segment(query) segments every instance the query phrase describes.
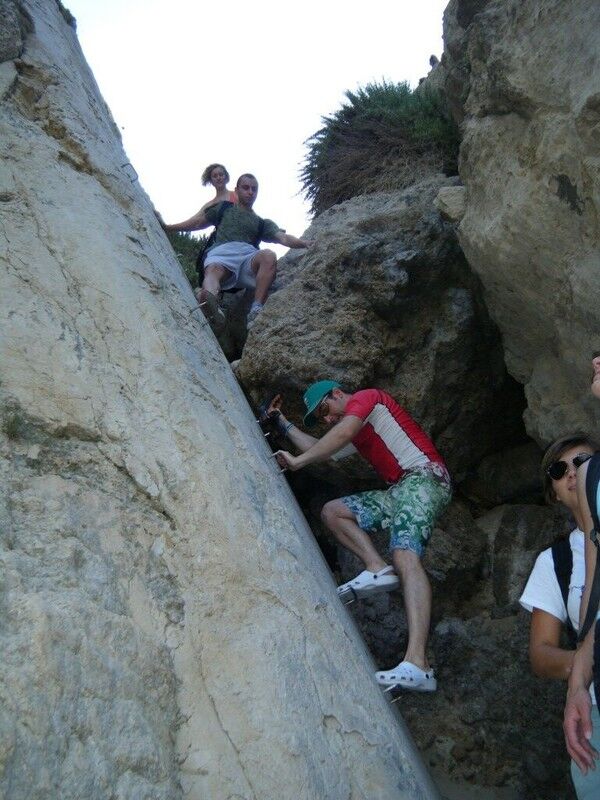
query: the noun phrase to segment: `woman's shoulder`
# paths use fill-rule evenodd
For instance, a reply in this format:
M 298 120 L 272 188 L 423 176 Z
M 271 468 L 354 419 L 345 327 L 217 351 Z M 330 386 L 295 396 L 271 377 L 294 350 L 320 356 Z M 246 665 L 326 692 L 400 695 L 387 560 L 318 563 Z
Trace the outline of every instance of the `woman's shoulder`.
M 235 202 L 232 199 L 231 201 L 227 195 L 226 197 L 214 198 L 203 205 L 200 211 L 205 212 L 209 209 L 214 208 L 220 205 L 225 202 L 232 203 L 237 206 L 237 194 Z

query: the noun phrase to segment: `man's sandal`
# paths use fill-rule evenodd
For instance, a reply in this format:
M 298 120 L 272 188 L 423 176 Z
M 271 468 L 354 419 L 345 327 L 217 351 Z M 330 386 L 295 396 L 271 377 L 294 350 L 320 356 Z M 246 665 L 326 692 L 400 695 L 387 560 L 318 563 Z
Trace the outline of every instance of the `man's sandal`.
M 434 692 L 437 688 L 437 683 L 433 669 L 423 670 L 408 661 L 404 661 L 392 670 L 376 672 L 375 676 L 377 683 L 386 688 L 386 692 L 396 688 L 401 688 L 418 692 Z
M 338 597 L 346 604 L 360 598 L 379 593 L 392 591 L 400 586 L 400 580 L 394 572 L 393 566 L 387 566 L 375 573 L 365 570 L 351 580 L 337 588 Z

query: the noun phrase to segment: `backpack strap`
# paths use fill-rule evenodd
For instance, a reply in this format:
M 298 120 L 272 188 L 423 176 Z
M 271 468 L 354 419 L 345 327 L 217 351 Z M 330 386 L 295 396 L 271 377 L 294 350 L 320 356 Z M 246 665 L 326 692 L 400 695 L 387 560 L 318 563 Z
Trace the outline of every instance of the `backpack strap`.
M 566 612 L 566 627 L 567 635 L 571 649 L 575 649 L 577 641 L 577 634 L 572 624 L 568 611 L 568 597 L 573 567 L 573 557 L 570 542 L 570 537 L 566 537 L 555 542 L 551 549 L 556 577 L 559 584 Z
M 224 215 L 226 211 L 230 208 L 234 206 L 234 203 L 230 201 L 223 201 L 220 205 L 218 210 L 217 219 L 215 225 L 215 231 L 221 223 Z
M 586 477 L 586 495 L 594 527 L 590 533 L 590 538 L 596 547 L 596 563 L 585 619 L 579 634 L 578 643 L 583 641 L 595 621 L 600 603 L 600 559 L 598 535 L 600 528 L 600 522 L 598 514 L 598 489 L 600 481 L 600 453 L 595 453 L 589 461 L 588 469 Z
M 229 201 L 224 201 L 218 205 L 217 218 L 213 230 L 202 246 L 201 246 L 196 258 L 196 269 L 200 286 L 202 285 L 204 277 L 204 261 L 207 251 L 214 243 L 216 238 L 217 230 L 222 221 L 224 215 L 228 208 L 233 207 L 235 204 Z

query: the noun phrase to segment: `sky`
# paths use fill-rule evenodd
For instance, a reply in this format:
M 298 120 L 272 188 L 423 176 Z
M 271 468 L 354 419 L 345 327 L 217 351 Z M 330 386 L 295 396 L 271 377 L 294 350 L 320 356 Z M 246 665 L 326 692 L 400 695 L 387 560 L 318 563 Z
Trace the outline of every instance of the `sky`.
M 295 6 L 273 0 L 222 0 L 213 3 L 186 0 L 62 0 L 76 18 L 80 44 L 123 137 L 124 146 L 146 192 L 167 222 L 179 222 L 193 215 L 215 192 L 201 185 L 202 170 L 211 162 L 223 162 L 232 177 L 231 188 L 239 174 L 249 171 L 257 176 L 260 191 L 254 207 L 260 216 L 272 218 L 291 234 L 301 235 L 310 222 L 309 206 L 302 197 L 299 173 L 306 154 L 305 141 L 322 127 L 322 117 L 333 114 L 343 104 L 345 92 L 373 82 L 408 82 L 413 88 L 429 69 L 429 55 L 442 53 L 442 15 L 448 0 L 421 0 L 417 3 L 404 0 L 306 0 Z

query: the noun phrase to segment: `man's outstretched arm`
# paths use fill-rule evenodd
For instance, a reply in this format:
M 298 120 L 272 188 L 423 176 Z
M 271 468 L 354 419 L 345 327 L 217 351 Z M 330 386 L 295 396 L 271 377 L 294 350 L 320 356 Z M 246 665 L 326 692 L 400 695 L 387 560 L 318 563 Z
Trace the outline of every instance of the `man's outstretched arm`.
M 305 249 L 311 246 L 311 242 L 307 240 L 300 238 L 294 236 L 280 231 L 275 237 L 278 243 L 282 244 L 284 246 L 294 249 Z
M 352 441 L 364 424 L 363 419 L 350 415 L 345 417 L 311 447 L 298 456 L 294 456 L 286 451 L 278 451 L 276 455 L 280 465 L 295 471 L 309 464 L 327 460 Z

